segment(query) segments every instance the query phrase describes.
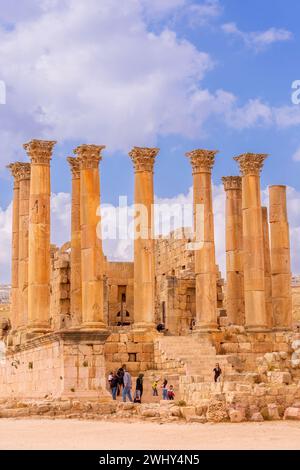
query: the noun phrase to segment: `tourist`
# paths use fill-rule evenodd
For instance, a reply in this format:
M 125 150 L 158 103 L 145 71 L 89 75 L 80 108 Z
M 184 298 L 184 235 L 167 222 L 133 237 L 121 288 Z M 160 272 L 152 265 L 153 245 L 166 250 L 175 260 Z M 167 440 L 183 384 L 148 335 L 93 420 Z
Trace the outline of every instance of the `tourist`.
M 163 332 L 165 329 L 165 325 L 163 323 L 159 323 L 156 328 L 158 332 Z
M 220 376 L 221 378 L 222 371 L 220 367 L 219 363 L 216 363 L 216 365 L 214 369 L 213 368 L 214 376 L 214 382 L 216 383 L 220 381 Z
M 140 373 L 136 381 L 136 387 L 134 401 L 136 403 L 141 403 L 141 399 L 143 394 L 143 380 L 144 374 Z
M 173 385 L 170 385 L 170 386 L 167 393 L 168 400 L 174 400 L 175 396 L 175 394 Z
M 111 381 L 114 375 L 115 374 L 111 371 L 108 376 L 108 380 L 109 386 L 111 383 Z
M 158 388 L 158 382 L 159 380 L 157 379 L 156 378 L 152 384 L 152 388 L 153 396 L 158 396 L 158 391 L 157 386 Z
M 110 381 L 110 386 L 113 400 L 116 400 L 117 393 L 119 380 L 118 377 L 116 373 L 112 373 L 112 377 Z
M 124 373 L 124 365 L 118 369 L 117 374 L 118 380 L 118 384 L 117 395 L 119 396 L 121 392 L 121 388 L 124 387 L 123 379 Z
M 168 398 L 168 389 L 167 385 L 168 383 L 167 379 L 164 379 L 162 386 L 162 396 L 163 400 L 167 400 Z
M 126 402 L 126 397 L 128 397 L 129 401 L 132 402 L 133 402 L 132 395 L 131 396 L 132 383 L 132 379 L 130 373 L 126 371 L 126 367 L 124 365 L 123 368 L 124 372 L 123 379 L 123 387 L 122 396 L 123 402 Z

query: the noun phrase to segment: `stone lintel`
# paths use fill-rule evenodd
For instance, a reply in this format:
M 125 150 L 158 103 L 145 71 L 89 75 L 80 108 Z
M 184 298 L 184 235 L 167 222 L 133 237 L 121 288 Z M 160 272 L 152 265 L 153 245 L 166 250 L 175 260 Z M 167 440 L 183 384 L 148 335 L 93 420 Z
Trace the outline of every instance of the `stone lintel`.
M 80 177 L 80 162 L 79 158 L 73 157 L 68 157 L 67 160 L 69 164 L 73 179 L 79 179 Z
M 222 181 L 224 186 L 224 190 L 226 191 L 231 190 L 241 190 L 242 188 L 242 178 L 239 176 L 225 176 L 227 177 L 222 177 Z
M 159 148 L 134 147 L 129 153 L 129 155 L 132 161 L 134 166 L 135 172 L 142 172 L 144 171 L 153 172 L 154 162 L 155 164 L 155 159 L 159 151 Z
M 190 160 L 192 166 L 192 170 L 193 174 L 202 173 L 211 173 L 215 161 L 215 157 L 218 152 L 217 150 L 196 149 L 185 154 Z
M 80 169 L 93 169 L 98 168 L 99 163 L 102 159 L 101 151 L 107 147 L 103 145 L 84 144 L 79 146 L 74 150 L 74 154 L 77 155 L 79 161 Z
M 234 157 L 234 159 L 239 165 L 242 176 L 251 175 L 256 175 L 256 176 L 260 175 L 261 170 L 262 170 L 265 159 L 268 157 L 268 154 L 246 153 L 238 156 Z
M 53 141 L 37 140 L 35 139 L 23 145 L 23 147 L 26 151 L 33 165 L 37 164 L 38 165 L 49 165 L 52 157 L 52 153 L 54 146 L 57 142 Z

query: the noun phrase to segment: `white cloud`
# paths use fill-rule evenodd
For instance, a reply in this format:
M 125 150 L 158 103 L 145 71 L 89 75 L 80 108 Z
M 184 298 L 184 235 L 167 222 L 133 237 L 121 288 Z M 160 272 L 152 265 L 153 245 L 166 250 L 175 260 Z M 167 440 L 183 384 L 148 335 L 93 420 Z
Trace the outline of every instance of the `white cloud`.
M 0 153 L 3 166 L 7 161 L 25 158 L 21 144 L 32 138 L 51 138 L 66 143 L 75 141 L 105 143 L 109 151 L 126 151 L 134 145 L 155 145 L 158 137 L 176 134 L 191 138 L 200 137 L 205 131 L 205 124 L 210 117 L 215 116 L 225 120 L 229 126 L 242 129 L 262 123 L 269 124 L 270 117 L 266 105 L 257 100 L 251 100 L 240 107 L 234 94 L 222 90 L 210 91 L 201 87 L 201 81 L 207 72 L 215 66 L 209 54 L 199 51 L 191 42 L 178 38 L 174 31 L 165 28 L 159 33 L 150 32 L 143 15 L 141 0 L 131 0 L 122 4 L 117 0 L 88 0 L 84 2 L 77 0 L 64 0 L 63 4 L 56 1 L 36 3 L 34 13 L 16 23 L 14 30 L 0 30 L 0 69 L 7 86 L 7 105 L 0 107 Z M 185 0 L 176 0 L 174 4 L 170 1 L 151 3 L 152 11 L 168 12 L 181 8 L 185 11 L 196 10 L 199 18 L 217 15 L 220 9 L 219 2 L 209 1 L 200 4 Z M 150 3 L 145 0 L 144 5 L 150 7 Z
M 205 24 L 221 15 L 222 11 L 222 8 L 219 0 L 204 0 L 201 2 L 195 2 L 191 0 L 141 0 L 141 4 L 145 14 L 146 20 L 157 21 L 168 16 L 168 23 L 182 21 L 184 21 L 186 26 L 192 26 L 192 27 Z
M 18 22 L 14 30 L 0 30 L 0 69 L 7 86 L 7 105 L 0 108 L 0 116 L 2 123 L 0 134 L 0 151 L 6 161 L 13 158 L 25 140 L 32 138 L 54 138 L 60 141 L 80 140 L 107 144 L 109 150 L 127 150 L 133 145 L 154 145 L 159 135 L 179 133 L 183 135 L 196 134 L 200 124 L 196 122 L 191 107 L 195 95 L 199 90 L 199 84 L 206 72 L 212 68 L 213 63 L 209 55 L 196 49 L 190 42 L 178 39 L 175 33 L 167 29 L 156 34 L 149 31 L 143 17 L 139 1 L 133 0 L 122 3 L 117 0 L 88 0 L 84 2 L 76 0 L 65 0 L 64 5 L 40 11 L 37 17 Z
M 293 160 L 297 162 L 300 162 L 300 146 L 295 152 L 292 157 Z
M 291 40 L 293 36 L 291 32 L 285 29 L 272 27 L 267 30 L 263 31 L 249 32 L 245 32 L 240 30 L 235 23 L 231 22 L 222 25 L 222 30 L 227 34 L 232 35 L 238 37 L 245 43 L 247 47 L 254 49 L 255 51 L 259 51 L 263 50 L 274 43 L 278 42 L 282 42 Z

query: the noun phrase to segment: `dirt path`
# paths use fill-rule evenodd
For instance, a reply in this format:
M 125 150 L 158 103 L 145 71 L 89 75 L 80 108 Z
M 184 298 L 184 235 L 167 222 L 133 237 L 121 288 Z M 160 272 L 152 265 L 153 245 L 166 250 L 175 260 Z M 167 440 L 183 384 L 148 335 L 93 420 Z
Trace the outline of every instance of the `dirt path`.
M 121 422 L 66 420 L 29 420 L 0 419 L 0 449 L 37 449 L 87 449 L 105 450 L 120 449 L 124 450 L 137 449 L 200 449 L 300 449 L 300 423 L 292 422 L 278 422 L 227 424 L 169 424 L 161 425 L 154 423 L 136 423 L 128 424 Z

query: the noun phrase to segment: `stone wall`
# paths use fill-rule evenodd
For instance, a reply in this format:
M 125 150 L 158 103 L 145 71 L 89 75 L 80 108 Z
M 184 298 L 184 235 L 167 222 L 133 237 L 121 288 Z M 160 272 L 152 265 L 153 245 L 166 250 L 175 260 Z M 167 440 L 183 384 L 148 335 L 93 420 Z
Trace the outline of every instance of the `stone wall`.
M 125 364 L 128 371 L 134 376 L 139 375 L 137 374 L 154 368 L 154 344 L 153 340 L 155 333 L 147 332 L 134 332 L 127 328 L 123 329 L 112 333 L 108 338 L 105 344 L 104 349 L 106 372 L 115 371 L 124 364 Z
M 104 339 L 98 334 L 70 333 L 66 332 L 46 335 L 29 341 L 17 349 L 7 352 L 6 362 L 0 365 L 0 398 L 16 398 L 20 397 L 33 398 L 90 397 L 96 398 L 105 395 L 105 370 L 103 350 Z
M 123 317 L 123 322 L 128 323 L 133 323 L 133 287 L 134 265 L 132 262 L 106 262 L 106 282 L 108 291 L 107 294 L 107 300 L 108 304 L 107 309 L 107 323 L 112 326 L 118 325 Z
M 172 231 L 168 238 L 160 237 L 155 240 L 155 264 L 156 284 L 155 313 L 156 323 L 164 323 L 169 332 L 176 335 L 184 335 L 189 333 L 194 319 L 196 315 L 195 284 L 195 257 L 192 244 L 193 236 L 193 232 L 191 228 L 185 228 Z M 217 306 L 219 310 L 223 309 L 223 288 L 224 282 L 221 278 L 221 273 L 216 265 L 217 275 Z
M 292 298 L 293 318 L 294 322 L 300 322 L 300 276 L 292 278 Z

